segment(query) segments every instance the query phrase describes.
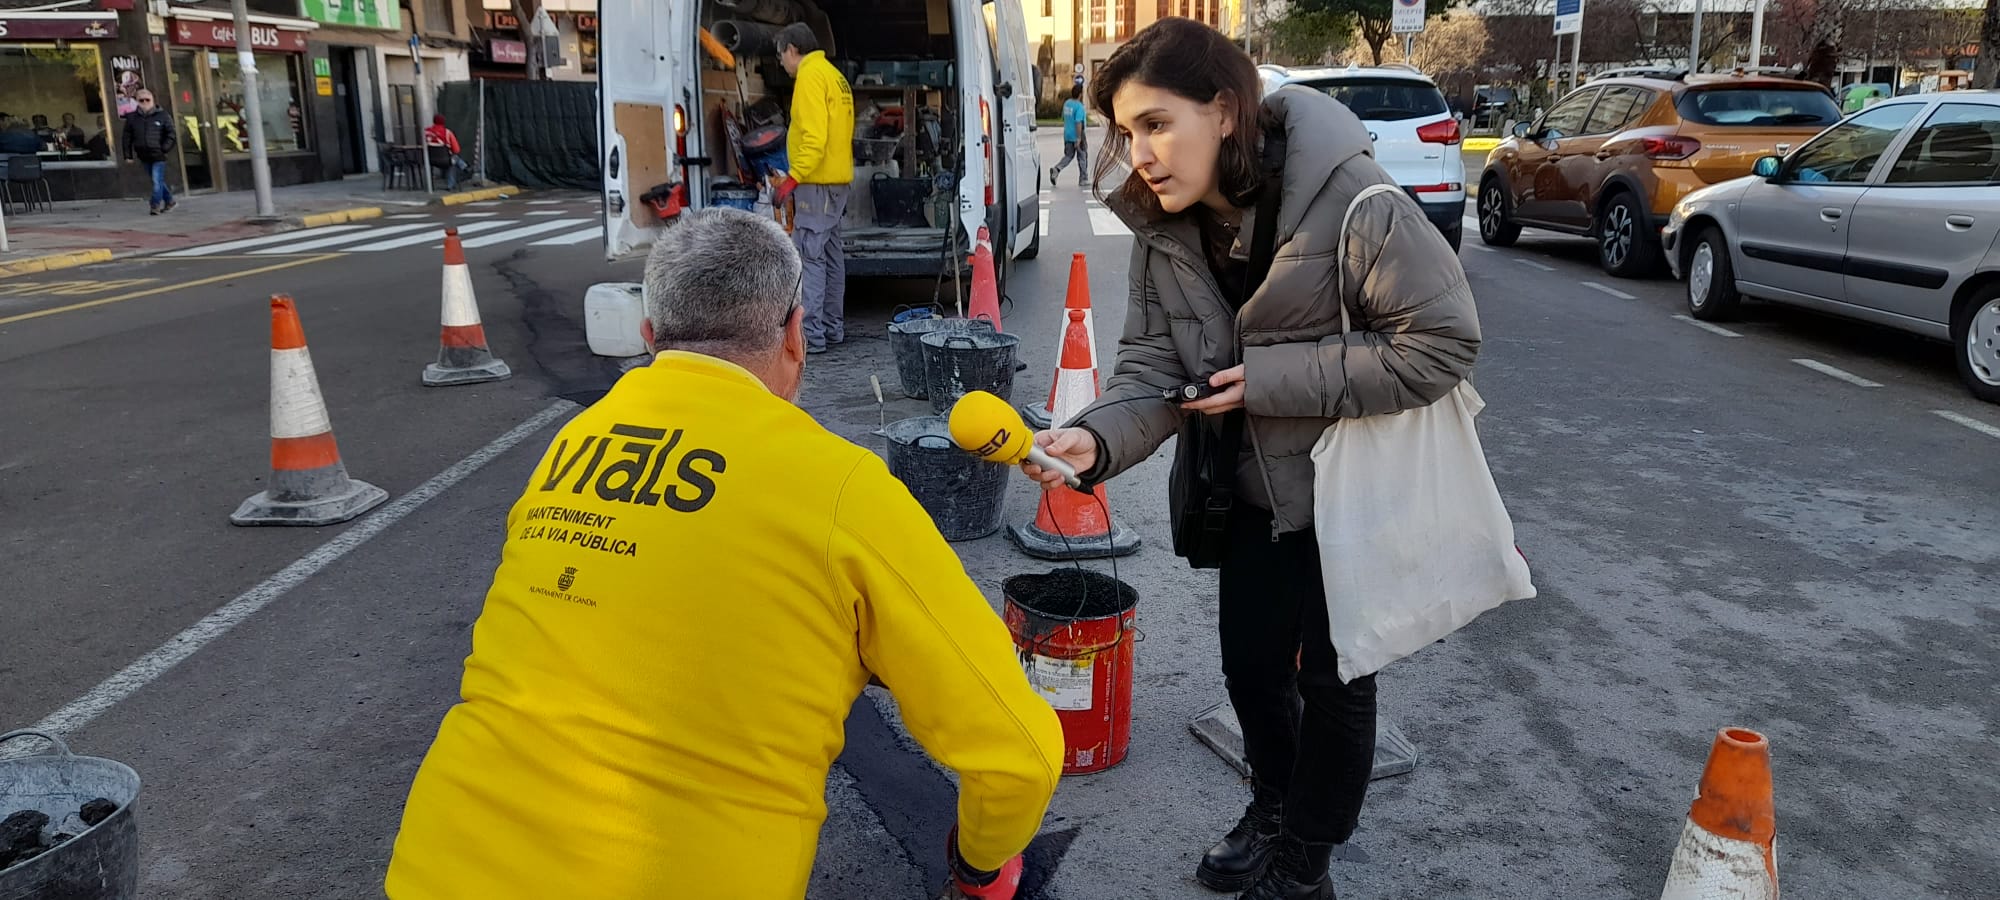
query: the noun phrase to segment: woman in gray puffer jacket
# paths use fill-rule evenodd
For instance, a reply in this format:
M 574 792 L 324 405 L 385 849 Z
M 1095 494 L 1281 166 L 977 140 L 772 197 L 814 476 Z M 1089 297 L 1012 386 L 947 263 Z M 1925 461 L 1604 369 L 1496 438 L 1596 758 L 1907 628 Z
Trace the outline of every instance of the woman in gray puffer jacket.
M 1312 446 L 1332 421 L 1426 406 L 1469 376 L 1481 340 L 1473 299 L 1456 254 L 1414 201 L 1399 193 L 1377 194 L 1355 208 L 1344 241 L 1340 229 L 1352 199 L 1367 186 L 1394 182 L 1373 159 L 1370 133 L 1339 101 L 1305 87 L 1286 87 L 1259 101 L 1259 82 L 1252 61 L 1222 35 L 1188 19 L 1166 19 L 1137 34 L 1105 63 L 1092 86 L 1092 104 L 1113 121 L 1098 168 L 1102 185 L 1125 154 L 1133 172 L 1106 202 L 1134 231 L 1130 300 L 1113 371 L 1101 400 L 1065 426 L 1036 435 L 1038 445 L 1074 466 L 1088 485 L 1103 482 L 1146 459 L 1194 413 L 1210 424 L 1239 409 L 1242 439 L 1219 583 L 1219 629 L 1224 674 L 1253 772 L 1253 799 L 1235 828 L 1206 853 L 1195 874 L 1204 885 L 1258 900 L 1331 900 L 1335 894 L 1327 870 L 1332 848 L 1353 835 L 1370 775 L 1377 722 L 1373 675 L 1342 684 L 1331 640 L 1313 525 Z M 1258 200 L 1277 190 L 1275 249 L 1266 277 L 1244 297 Z M 1152 398 L 1195 380 L 1219 389 L 1209 398 L 1178 405 Z M 1054 489 L 1062 476 L 1030 465 L 1027 474 Z M 1337 300 L 1348 305 L 1355 331 L 1343 335 Z

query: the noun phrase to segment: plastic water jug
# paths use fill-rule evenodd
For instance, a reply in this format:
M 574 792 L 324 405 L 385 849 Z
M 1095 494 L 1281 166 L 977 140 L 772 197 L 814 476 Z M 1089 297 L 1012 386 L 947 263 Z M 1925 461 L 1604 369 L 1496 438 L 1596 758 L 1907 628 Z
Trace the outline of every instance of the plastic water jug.
M 623 358 L 642 355 L 649 351 L 641 338 L 641 324 L 645 316 L 645 308 L 642 285 L 635 283 L 600 283 L 589 286 L 584 301 L 587 344 L 593 353 L 602 356 Z

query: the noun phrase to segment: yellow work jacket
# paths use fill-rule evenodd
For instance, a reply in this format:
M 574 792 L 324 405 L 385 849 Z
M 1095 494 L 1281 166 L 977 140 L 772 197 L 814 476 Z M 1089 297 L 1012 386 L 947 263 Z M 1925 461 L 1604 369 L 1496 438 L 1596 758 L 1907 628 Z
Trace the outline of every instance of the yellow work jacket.
M 852 91 L 844 76 L 819 50 L 803 56 L 797 75 L 791 106 L 791 118 L 787 141 L 787 153 L 791 176 L 803 184 L 847 185 L 853 181 L 853 145 L 855 115 Z M 909 123 L 914 123 L 914 111 L 910 111 Z
M 825 778 L 844 741 L 844 718 L 873 672 L 893 692 L 909 733 L 960 777 L 959 824 L 962 851 L 970 864 L 992 870 L 1023 849 L 1037 830 L 1059 777 L 1062 737 L 1056 714 L 1027 683 L 1006 629 L 920 506 L 874 454 L 831 433 L 738 366 L 706 356 L 668 353 L 623 377 L 605 397 L 561 428 L 511 511 L 502 558 L 473 633 L 458 703 L 447 713 L 411 789 L 385 882 L 391 898 L 799 898 L 805 894 L 823 819 Z

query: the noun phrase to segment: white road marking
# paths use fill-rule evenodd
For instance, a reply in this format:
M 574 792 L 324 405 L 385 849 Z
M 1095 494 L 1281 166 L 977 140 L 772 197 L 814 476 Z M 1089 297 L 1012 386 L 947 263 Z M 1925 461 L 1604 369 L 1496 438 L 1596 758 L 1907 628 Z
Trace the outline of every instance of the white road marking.
M 1545 272 L 1552 272 L 1556 271 L 1556 267 L 1550 266 L 1533 260 L 1522 258 L 1516 258 L 1514 261 L 1520 264 Z
M 1039 229 L 1039 234 L 1044 237 L 1050 235 L 1050 210 L 1044 208 L 1040 210 Z
M 1718 335 L 1730 338 L 1741 338 L 1741 334 L 1714 324 L 1698 320 L 1686 315 L 1675 315 L 1673 318 Z
M 1958 424 L 1993 438 L 2000 439 L 2000 426 L 1995 426 L 1973 418 L 1947 410 L 1933 410 L 1934 414 L 1954 423 Z
M 1462 217 L 1462 223 L 1475 229 L 1479 228 L 1481 223 L 1477 217 L 1468 215 Z
M 1794 363 L 1812 370 L 1863 388 L 1879 388 L 1881 384 L 1861 377 L 1824 363 L 1815 360 L 1803 358 L 1794 358 Z
M 530 205 L 547 205 L 558 204 L 562 202 L 561 200 L 545 199 L 535 200 L 525 201 Z
M 495 201 L 485 201 L 472 203 L 466 205 L 473 207 L 490 207 L 499 205 L 501 201 L 493 200 Z
M 593 226 L 574 232 L 531 242 L 530 246 L 547 246 L 570 245 L 603 238 L 603 230 L 601 224 Z
M 587 224 L 590 220 L 579 218 L 543 221 L 483 236 L 476 239 L 463 241 L 462 246 L 467 249 L 483 247 L 544 233 Z
M 427 218 L 428 213 L 405 213 L 386 216 L 387 219 L 406 220 L 410 219 Z
M 350 526 L 346 530 L 168 640 L 34 725 L 34 729 L 69 735 L 152 682 L 281 597 L 528 438 L 578 408 L 571 401 L 558 401 L 412 490 Z M 1 752 L 0 757 L 21 753 Z
M 160 254 L 165 257 L 196 257 L 294 240 L 301 238 L 360 230 L 371 226 L 343 224 L 312 228 L 237 240 L 191 248 L 176 250 Z
M 1638 300 L 1637 296 L 1622 291 L 1593 281 L 1580 282 L 1584 286 L 1623 300 Z
M 1129 236 L 1133 233 L 1113 212 L 1100 206 L 1092 206 L 1087 212 L 1093 234 L 1100 237 L 1109 236 Z
M 435 223 L 426 222 L 375 228 L 359 234 L 342 234 L 296 244 L 258 249 L 251 252 L 258 255 L 302 252 L 331 247 L 356 241 L 425 229 L 440 231 L 442 226 Z
M 556 216 L 563 215 L 565 211 L 559 210 L 535 210 L 531 211 L 527 211 L 525 215 L 532 216 Z
M 375 252 L 417 245 L 442 240 L 443 225 L 438 225 L 428 231 L 420 231 L 413 235 L 404 236 L 362 245 L 344 248 L 342 252 Z M 457 228 L 461 236 L 516 224 L 513 220 L 486 220 L 466 224 Z
M 499 215 L 499 213 L 488 211 L 486 212 L 461 212 L 456 215 L 460 218 L 468 218 L 491 217 Z

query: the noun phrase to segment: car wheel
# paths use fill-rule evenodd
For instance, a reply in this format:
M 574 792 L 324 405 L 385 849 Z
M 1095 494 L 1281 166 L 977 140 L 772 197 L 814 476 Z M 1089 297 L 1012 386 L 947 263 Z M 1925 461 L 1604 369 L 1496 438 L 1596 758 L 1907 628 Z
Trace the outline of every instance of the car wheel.
M 2000 404 L 2000 284 L 1986 286 L 1960 303 L 1953 317 L 1951 332 L 1959 373 L 1970 392 L 1981 401 Z
M 1442 230 L 1443 235 L 1454 252 L 1461 251 L 1464 227 L 1462 223 L 1448 229 Z
M 1699 320 L 1710 321 L 1731 318 L 1739 307 L 1740 295 L 1735 285 L 1727 243 L 1719 229 L 1709 226 L 1697 234 L 1691 246 L 1687 267 L 1687 296 L 1690 315 Z
M 1601 269 L 1614 276 L 1624 278 L 1638 278 L 1648 276 L 1658 269 L 1660 254 L 1657 236 L 1649 233 L 1644 224 L 1644 213 L 1634 195 L 1628 192 L 1622 192 L 1614 196 L 1601 215 L 1598 228 L 1598 242 Z
M 1479 223 L 1481 240 L 1486 245 L 1500 247 L 1514 246 L 1520 234 L 1522 228 L 1512 220 L 1510 206 L 1505 190 L 1498 178 L 1489 177 L 1481 185 L 1478 196 Z

